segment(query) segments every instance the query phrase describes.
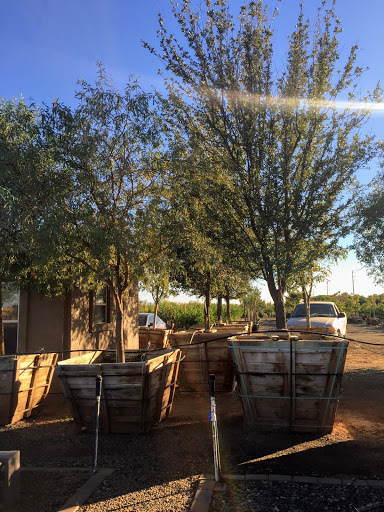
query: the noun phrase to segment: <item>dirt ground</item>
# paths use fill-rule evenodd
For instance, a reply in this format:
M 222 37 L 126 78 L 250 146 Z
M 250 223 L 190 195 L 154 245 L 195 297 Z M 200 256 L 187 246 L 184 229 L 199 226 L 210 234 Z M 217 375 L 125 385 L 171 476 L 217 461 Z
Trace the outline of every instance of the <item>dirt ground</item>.
M 348 325 L 347 336 L 360 341 L 381 344 L 376 346 L 350 342 L 334 430 L 330 435 L 297 434 L 284 432 L 257 432 L 244 428 L 241 402 L 236 392 L 220 394 L 216 397 L 223 473 L 239 474 L 254 473 L 268 473 L 323 476 L 338 476 L 371 479 L 384 479 L 384 331 L 383 327 Z M 180 393 L 176 395 L 171 416 L 145 435 L 101 435 L 99 446 L 99 466 L 116 468 L 115 472 L 94 494 L 87 505 L 81 508 L 82 512 L 138 510 L 186 511 L 190 507 L 200 474 L 213 472 L 211 424 L 208 420 L 210 402 L 208 393 Z M 49 417 L 42 411 L 33 417 L 11 426 L 0 428 L 0 450 L 20 449 L 22 467 L 90 467 L 92 463 L 93 434 L 77 434 L 73 422 L 66 411 L 56 417 Z M 32 503 L 32 487 L 26 483 L 23 492 L 23 511 L 57 511 L 57 494 L 51 509 L 48 504 L 47 481 L 35 477 L 33 488 L 35 496 Z M 37 501 L 39 481 L 44 491 L 44 509 Z M 61 496 L 72 492 L 73 483 L 68 482 L 68 490 L 64 489 L 66 481 L 61 479 Z M 271 324 L 264 321 L 263 329 Z

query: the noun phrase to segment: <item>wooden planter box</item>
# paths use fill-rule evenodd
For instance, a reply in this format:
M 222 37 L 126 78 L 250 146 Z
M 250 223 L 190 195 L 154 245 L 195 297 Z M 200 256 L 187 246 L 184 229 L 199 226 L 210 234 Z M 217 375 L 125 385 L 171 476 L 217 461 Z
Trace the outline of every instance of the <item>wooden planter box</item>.
M 222 332 L 200 333 L 181 332 L 168 334 L 169 344 L 175 348 L 180 348 L 184 358 L 180 365 L 179 380 L 178 384 L 181 391 L 204 392 L 209 392 L 209 374 L 215 374 L 215 387 L 217 392 L 226 392 L 232 390 L 234 374 L 234 369 L 231 355 L 228 345 L 228 338 L 237 333 L 235 332 L 220 331 Z
M 65 396 L 69 399 L 76 426 L 79 431 L 93 429 L 96 386 L 96 379 L 97 375 L 102 375 L 102 389 L 100 419 L 100 429 L 105 432 L 120 433 L 145 433 L 153 426 L 164 419 L 171 412 L 181 354 L 179 350 L 164 349 L 157 351 L 125 351 L 126 363 L 115 363 L 115 357 L 114 352 L 93 351 L 81 356 L 59 362 L 55 370 L 60 380 Z
M 240 385 L 240 391 L 246 423 L 265 429 L 285 429 L 297 432 L 317 432 L 323 434 L 332 433 L 339 396 L 340 388 L 348 345 L 347 341 L 338 341 L 329 339 L 319 340 L 317 334 L 317 340 L 299 340 L 294 336 L 287 339 L 260 339 L 260 335 L 255 336 L 232 337 L 230 348 L 237 372 Z
M 0 357 L 0 425 L 5 425 L 17 422 L 25 417 L 29 417 L 32 411 L 46 396 L 49 390 L 53 374 L 53 369 L 57 361 L 58 355 L 51 353 L 49 354 L 9 355 Z
M 139 349 L 158 349 L 165 348 L 169 346 L 168 340 L 168 336 L 171 331 L 164 329 L 156 329 L 145 327 L 139 327 Z
M 217 325 L 212 325 L 212 331 L 222 331 L 234 333 L 243 333 L 250 332 L 252 322 L 240 322 L 236 323 Z M 189 328 L 188 332 L 200 331 L 204 331 L 205 327 L 202 323 L 197 325 L 194 325 Z

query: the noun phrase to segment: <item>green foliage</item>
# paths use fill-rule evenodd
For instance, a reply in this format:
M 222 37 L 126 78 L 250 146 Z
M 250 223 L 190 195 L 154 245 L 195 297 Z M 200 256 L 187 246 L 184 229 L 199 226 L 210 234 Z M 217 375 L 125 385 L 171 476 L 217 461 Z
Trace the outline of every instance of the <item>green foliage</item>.
M 303 301 L 303 297 L 301 292 L 299 291 L 294 291 L 289 293 L 288 297 L 286 299 L 286 309 L 288 313 L 292 313 L 293 310 L 297 304 Z M 326 299 L 318 299 L 321 300 L 328 300 Z
M 180 303 L 164 300 L 159 304 L 159 316 L 166 322 L 173 322 L 175 326 L 175 330 L 187 329 L 193 325 L 200 324 L 200 325 L 204 324 L 204 305 L 199 302 Z M 240 319 L 243 314 L 243 307 L 239 304 L 231 304 L 231 317 L 233 321 Z M 154 305 L 141 302 L 139 308 L 141 312 L 154 312 Z M 216 304 L 214 303 L 211 308 L 211 323 L 214 323 L 216 319 Z M 226 320 L 225 311 L 223 313 L 224 322 Z
M 151 199 L 157 188 L 161 173 L 161 139 L 155 114 L 152 110 L 152 98 L 141 90 L 137 82 L 132 79 L 121 93 L 112 85 L 100 66 L 97 80 L 94 86 L 83 81 L 76 97 L 80 103 L 73 111 L 56 102 L 45 114 L 45 136 L 56 152 L 55 174 L 68 176 L 68 182 L 56 207 L 45 214 L 41 231 L 52 252 L 64 255 L 80 264 L 83 278 L 92 279 L 96 282 L 104 282 L 111 286 L 120 300 L 129 287 L 143 275 L 146 261 L 150 258 L 152 225 Z
M 382 171 L 378 176 L 371 184 L 368 193 L 360 197 L 354 209 L 353 214 L 355 220 L 354 225 L 354 241 L 353 246 L 360 261 L 367 266 L 368 270 L 378 283 L 384 284 L 384 183 L 384 174 Z M 382 143 L 382 151 L 384 148 Z
M 312 301 L 330 301 L 335 303 L 340 310 L 346 313 L 348 317 L 355 316 L 374 318 L 384 318 L 384 294 L 378 295 L 377 294 L 366 297 L 357 294 L 353 295 L 345 292 L 331 295 L 320 295 L 312 297 Z M 301 293 L 297 292 L 298 293 L 292 293 L 287 299 L 287 311 L 292 312 L 296 304 L 302 301 Z
M 249 287 L 249 289 L 241 296 L 241 300 L 246 318 L 251 320 L 256 323 L 260 317 L 269 316 L 269 307 L 272 306 L 261 299 L 261 293 L 259 289 L 255 287 Z M 271 316 L 274 314 L 272 312 Z
M 338 244 L 338 240 L 346 226 L 345 213 L 351 196 L 345 193 L 354 183 L 355 173 L 373 156 L 375 149 L 372 135 L 363 135 L 362 127 L 370 117 L 368 109 L 340 109 L 334 103 L 339 98 L 359 99 L 355 89 L 363 69 L 356 64 L 357 46 L 352 47 L 344 63 L 340 62 L 341 48 L 338 36 L 342 30 L 334 9 L 334 2 L 322 1 L 313 24 L 306 20 L 300 3 L 296 26 L 288 38 L 289 48 L 285 59 L 275 60 L 272 22 L 263 1 L 245 3 L 236 19 L 225 0 L 213 3 L 207 0 L 201 9 L 194 10 L 191 0 L 183 0 L 180 6 L 174 4 L 173 10 L 181 32 L 179 39 L 169 33 L 160 15 L 158 35 L 160 47 L 158 51 L 145 43 L 146 48 L 160 57 L 171 76 L 168 99 L 169 117 L 174 119 L 174 130 L 192 148 L 199 148 L 204 166 L 193 168 L 207 184 L 197 199 L 210 206 L 213 213 L 220 211 L 221 231 L 225 220 L 231 249 L 235 239 L 243 241 L 238 246 L 238 256 L 250 262 L 256 262 L 274 300 L 279 327 L 285 326 L 284 293 L 294 277 L 328 255 Z M 363 97 L 362 101 L 379 100 L 381 92 L 378 87 L 372 94 Z
M 163 248 L 153 244 L 160 230 L 158 209 L 163 205 L 158 198 L 163 176 L 163 143 L 155 98 L 141 90 L 136 80 L 131 77 L 122 94 L 117 90 L 107 77 L 103 68 L 99 64 L 98 77 L 94 86 L 82 80 L 76 96 L 78 104 L 73 110 L 55 101 L 51 107 L 45 107 L 42 112 L 23 103 L 1 102 L 0 107 L 0 206 L 5 205 L 0 214 L 1 237 L 7 232 L 5 247 L 10 257 L 0 257 L 0 261 L 20 261 L 20 255 L 28 255 L 19 272 L 27 273 L 30 281 L 35 281 L 43 293 L 57 292 L 62 283 L 67 289 L 77 281 L 84 287 L 101 283 L 110 287 L 117 310 L 116 341 L 120 356 L 124 357 L 122 319 L 127 292 L 145 275 L 147 263 Z M 9 270 L 0 268 L 0 279 Z

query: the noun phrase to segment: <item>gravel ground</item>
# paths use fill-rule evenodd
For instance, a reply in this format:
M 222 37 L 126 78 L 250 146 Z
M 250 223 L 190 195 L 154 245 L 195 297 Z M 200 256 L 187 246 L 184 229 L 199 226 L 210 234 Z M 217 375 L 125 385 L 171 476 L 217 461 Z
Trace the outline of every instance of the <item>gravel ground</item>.
M 73 471 L 63 472 L 21 471 L 21 500 L 17 512 L 29 512 L 33 511 L 40 512 L 48 512 L 57 511 L 77 489 L 90 477 L 91 473 L 86 474 Z
M 347 486 L 332 486 L 305 484 L 296 484 L 280 482 L 252 482 L 238 483 L 230 482 L 226 492 L 215 492 L 211 503 L 210 512 L 231 512 L 235 511 L 248 512 L 322 512 L 326 511 L 335 512 L 377 511 L 384 511 L 384 493 L 383 488 Z
M 112 475 L 92 496 L 87 505 L 79 509 L 84 512 L 124 511 L 179 512 L 184 512 L 189 510 L 195 493 L 198 477 L 191 477 L 168 482 L 157 485 L 149 485 L 144 489 L 142 479 L 132 479 L 132 475 L 124 471 L 121 471 Z

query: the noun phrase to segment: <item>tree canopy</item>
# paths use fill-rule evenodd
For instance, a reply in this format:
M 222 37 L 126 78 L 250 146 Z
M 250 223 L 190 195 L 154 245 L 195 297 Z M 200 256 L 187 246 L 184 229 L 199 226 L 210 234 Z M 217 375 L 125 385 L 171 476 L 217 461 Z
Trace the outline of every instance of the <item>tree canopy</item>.
M 146 264 L 153 255 L 152 239 L 153 221 L 152 209 L 158 206 L 154 199 L 161 183 L 162 165 L 162 139 L 152 96 L 142 91 L 135 79 L 131 78 L 121 94 L 107 78 L 104 70 L 100 66 L 98 78 L 94 86 L 83 81 L 76 96 L 80 104 L 73 111 L 56 102 L 47 114 L 45 134 L 52 146 L 56 148 L 57 172 L 69 176 L 68 188 L 63 191 L 62 201 L 46 214 L 41 230 L 53 253 L 59 253 L 78 263 L 81 268 L 81 279 L 108 285 L 113 295 L 117 312 L 116 342 L 118 361 L 124 361 L 124 345 L 122 319 L 125 299 L 129 290 L 136 285 L 144 273 Z
M 373 181 L 367 194 L 362 195 L 354 208 L 353 215 L 355 220 L 354 225 L 354 238 L 353 247 L 355 250 L 358 258 L 368 269 L 371 274 L 375 279 L 377 283 L 384 284 L 384 175 L 381 171 L 377 178 Z
M 339 108 L 337 99 L 379 100 L 380 88 L 360 98 L 355 87 L 363 69 L 356 63 L 357 46 L 352 47 L 343 64 L 339 36 L 342 29 L 335 12 L 334 2 L 321 2 L 313 30 L 300 5 L 296 26 L 288 38 L 288 51 L 284 61 L 275 49 L 273 36 L 275 19 L 262 0 L 242 5 L 238 18 L 231 13 L 228 2 L 206 0 L 203 8 L 194 10 L 191 0 L 183 0 L 179 6 L 173 2 L 173 11 L 182 36 L 176 37 L 170 33 L 159 14 L 159 50 L 144 42 L 147 48 L 161 59 L 171 79 L 168 83 L 170 111 L 174 118 L 180 136 L 199 144 L 200 152 L 205 154 L 220 173 L 205 173 L 204 179 L 215 181 L 214 196 L 222 211 L 232 233 L 246 241 L 249 261 L 256 262 L 274 300 L 278 327 L 285 326 L 284 294 L 292 278 L 316 261 L 321 260 L 336 247 L 345 224 L 345 210 L 351 199 L 349 187 L 353 184 L 356 171 L 366 164 L 375 152 L 373 136 L 362 134 L 361 128 L 370 116 L 367 109 Z

